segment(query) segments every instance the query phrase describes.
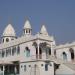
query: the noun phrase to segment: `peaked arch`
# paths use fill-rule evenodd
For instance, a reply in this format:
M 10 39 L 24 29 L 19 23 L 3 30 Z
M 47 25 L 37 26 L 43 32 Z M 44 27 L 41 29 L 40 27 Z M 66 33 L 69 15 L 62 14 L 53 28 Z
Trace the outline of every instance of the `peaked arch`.
M 73 48 L 70 48 L 69 50 L 71 54 L 71 59 L 74 60 L 74 52 Z
M 66 52 L 64 52 L 62 53 L 63 57 L 63 60 L 67 60 L 67 56 Z

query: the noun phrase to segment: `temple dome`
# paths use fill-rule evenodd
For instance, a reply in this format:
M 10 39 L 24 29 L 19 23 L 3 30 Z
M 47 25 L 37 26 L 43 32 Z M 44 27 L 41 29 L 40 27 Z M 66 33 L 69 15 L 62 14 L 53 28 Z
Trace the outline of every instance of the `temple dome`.
M 24 25 L 24 29 L 32 29 L 30 24 L 29 20 L 26 20 L 26 21 Z
M 40 34 L 48 35 L 47 29 L 46 29 L 45 25 L 42 25 L 41 29 Z
M 3 36 L 16 36 L 15 30 L 14 29 L 11 24 L 8 24 L 8 25 L 5 29 L 3 33 Z

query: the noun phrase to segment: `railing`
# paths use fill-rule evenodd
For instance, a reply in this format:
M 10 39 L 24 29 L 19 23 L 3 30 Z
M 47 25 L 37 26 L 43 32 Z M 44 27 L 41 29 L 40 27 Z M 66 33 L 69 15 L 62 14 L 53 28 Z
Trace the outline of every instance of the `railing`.
M 44 59 L 50 59 L 50 55 L 46 56 L 47 55 L 32 55 L 31 58 L 31 60 L 35 60 Z
M 3 75 L 18 75 L 20 74 L 10 73 L 6 73 Z
M 3 74 L 6 75 L 20 75 L 18 74 L 13 74 L 9 73 L 11 74 Z
M 32 55 L 31 58 L 31 60 L 36 60 L 43 59 L 47 59 L 42 57 L 44 57 L 44 55 Z
M 20 74 L 12 73 L 6 73 L 5 71 L 4 75 L 18 75 Z M 0 75 L 3 75 L 3 71 L 0 71 Z

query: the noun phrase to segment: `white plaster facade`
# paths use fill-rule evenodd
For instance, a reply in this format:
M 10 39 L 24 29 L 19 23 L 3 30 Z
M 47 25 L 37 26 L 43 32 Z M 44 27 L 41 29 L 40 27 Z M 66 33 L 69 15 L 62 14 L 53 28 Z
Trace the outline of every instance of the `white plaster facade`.
M 49 36 L 49 35 L 45 26 L 46 25 L 43 25 L 40 31 L 40 32 L 35 35 L 32 35 L 32 29 L 29 21 L 27 20 L 24 25 L 23 31 L 23 35 L 20 37 L 16 38 L 16 34 L 14 29 L 11 24 L 8 24 L 8 25 L 5 29 L 2 36 L 2 41 L 0 45 L 0 75 L 2 72 L 2 75 L 16 75 L 14 74 L 19 75 L 66 75 L 64 74 L 71 75 L 75 75 L 75 42 L 74 42 L 70 44 L 68 44 L 56 46 L 56 44 L 53 36 Z

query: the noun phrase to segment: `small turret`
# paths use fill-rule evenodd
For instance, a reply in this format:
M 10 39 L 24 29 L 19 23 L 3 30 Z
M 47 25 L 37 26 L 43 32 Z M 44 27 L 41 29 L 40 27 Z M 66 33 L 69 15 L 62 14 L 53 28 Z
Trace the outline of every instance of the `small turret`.
M 16 38 L 16 34 L 14 29 L 11 24 L 8 24 L 8 25 L 5 29 L 2 36 L 2 41 L 3 43 L 8 42 L 15 39 Z
M 25 20 L 27 21 L 25 22 L 23 30 L 24 30 L 23 33 L 25 35 L 31 35 L 32 28 L 31 27 L 29 20 Z
M 42 25 L 41 29 L 40 34 L 47 35 L 48 35 L 47 29 L 46 29 L 45 25 Z

